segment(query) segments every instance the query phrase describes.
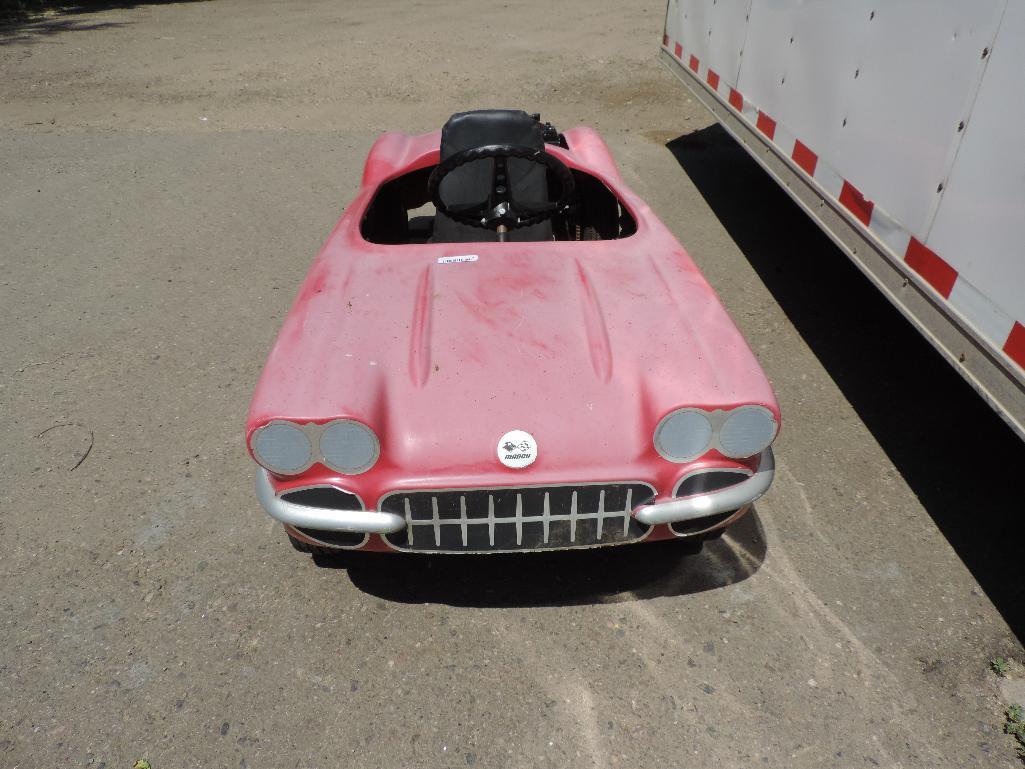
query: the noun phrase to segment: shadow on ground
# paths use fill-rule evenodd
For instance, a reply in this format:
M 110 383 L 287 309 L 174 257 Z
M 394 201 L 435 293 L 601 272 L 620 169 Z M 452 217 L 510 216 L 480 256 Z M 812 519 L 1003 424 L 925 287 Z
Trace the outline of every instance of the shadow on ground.
M 811 350 L 816 355 L 1019 639 L 1025 641 L 1025 581 L 1020 578 L 1025 538 L 1022 527 L 1023 495 L 1018 468 L 1025 467 L 1025 445 L 961 378 L 749 156 L 721 126 L 716 125 L 672 140 L 666 145 L 737 244 Z
M 589 550 L 514 554 L 476 555 L 385 555 L 374 553 L 348 553 L 341 559 L 317 559 L 317 565 L 326 568 L 345 568 L 354 585 L 369 594 L 401 603 L 431 603 L 469 607 L 522 607 L 614 603 L 703 592 L 744 581 L 758 571 L 766 554 L 765 537 L 754 509 L 730 528 L 723 538 L 706 543 L 702 553 L 689 556 L 683 542 L 678 540 Z
M 55 34 L 72 31 L 92 31 L 123 26 L 122 22 L 93 22 L 88 19 L 88 14 L 118 8 L 132 8 L 149 5 L 161 5 L 185 2 L 195 2 L 199 0 L 140 0 L 120 2 L 109 0 L 102 2 L 56 2 L 29 0 L 0 0 L 0 45 L 40 41 Z

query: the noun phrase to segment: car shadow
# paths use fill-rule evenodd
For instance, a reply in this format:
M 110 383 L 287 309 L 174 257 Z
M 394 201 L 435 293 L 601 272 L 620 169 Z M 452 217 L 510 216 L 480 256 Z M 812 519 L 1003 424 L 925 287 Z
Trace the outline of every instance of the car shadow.
M 1025 582 L 1021 573 L 1025 540 L 1022 524 L 1023 496 L 1018 468 L 1025 467 L 1025 445 L 958 374 L 902 316 L 721 126 L 716 125 L 676 138 L 665 145 L 685 171 L 813 353 L 817 357 L 1018 638 L 1025 641 Z
M 704 592 L 745 581 L 759 569 L 766 555 L 765 536 L 754 508 L 718 539 L 706 543 L 701 553 L 689 555 L 682 542 L 676 540 L 635 545 L 572 551 L 513 554 L 447 555 L 384 554 L 352 552 L 338 558 L 314 558 L 319 567 L 345 569 L 354 586 L 369 594 L 399 603 L 432 603 L 463 607 L 502 608 L 616 603 Z

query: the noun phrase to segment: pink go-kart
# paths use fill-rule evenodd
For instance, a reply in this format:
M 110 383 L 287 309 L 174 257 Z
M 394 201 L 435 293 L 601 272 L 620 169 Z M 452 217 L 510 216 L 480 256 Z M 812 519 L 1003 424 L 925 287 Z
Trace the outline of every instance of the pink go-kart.
M 692 260 L 647 205 L 625 186 L 602 139 L 586 127 L 561 133 L 520 110 L 485 110 L 456 114 L 439 132 L 418 136 L 387 132 L 376 141 L 366 162 L 361 188 L 317 256 L 277 339 L 253 397 L 247 423 L 247 446 L 258 464 L 257 497 L 299 550 L 316 554 L 355 550 L 431 553 L 484 553 L 582 548 L 678 538 L 691 551 L 735 521 L 769 488 L 775 471 L 771 447 L 781 419 L 772 389 L 750 349 Z

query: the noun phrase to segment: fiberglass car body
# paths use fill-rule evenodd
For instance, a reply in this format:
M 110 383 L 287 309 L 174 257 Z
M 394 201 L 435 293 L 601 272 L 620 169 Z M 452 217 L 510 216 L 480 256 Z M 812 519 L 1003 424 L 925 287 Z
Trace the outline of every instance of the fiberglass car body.
M 676 538 L 695 544 L 720 533 L 769 488 L 774 470 L 771 447 L 781 419 L 773 391 L 750 349 L 692 260 L 647 205 L 625 186 L 602 139 L 586 127 L 559 133 L 536 117 L 508 109 L 455 114 L 442 131 L 425 135 L 383 134 L 369 153 L 360 190 L 314 261 L 273 347 L 250 406 L 246 443 L 258 464 L 257 497 L 301 551 L 494 552 L 589 547 Z

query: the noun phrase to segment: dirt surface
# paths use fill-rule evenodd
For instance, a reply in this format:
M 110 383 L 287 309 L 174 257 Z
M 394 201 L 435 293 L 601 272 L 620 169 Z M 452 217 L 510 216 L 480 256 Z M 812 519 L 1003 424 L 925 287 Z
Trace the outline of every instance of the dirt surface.
M 659 0 L 481 3 L 278 2 L 215 0 L 60 14 L 0 34 L 0 495 L 0 767 L 128 767 L 143 757 L 156 769 L 188 767 L 670 767 L 1010 767 L 1019 765 L 1001 727 L 1001 685 L 987 667 L 993 656 L 1023 659 L 1020 469 L 1025 449 L 655 61 L 665 5 Z M 673 229 L 720 293 L 776 386 L 784 415 L 774 489 L 727 537 L 691 559 L 661 544 L 590 553 L 479 559 L 362 558 L 346 569 L 321 567 L 293 550 L 256 503 L 241 429 L 259 369 L 309 262 L 358 184 L 364 156 L 379 131 L 436 129 L 451 112 L 481 106 L 524 106 L 562 125 L 591 124 L 605 135 L 628 181 Z

